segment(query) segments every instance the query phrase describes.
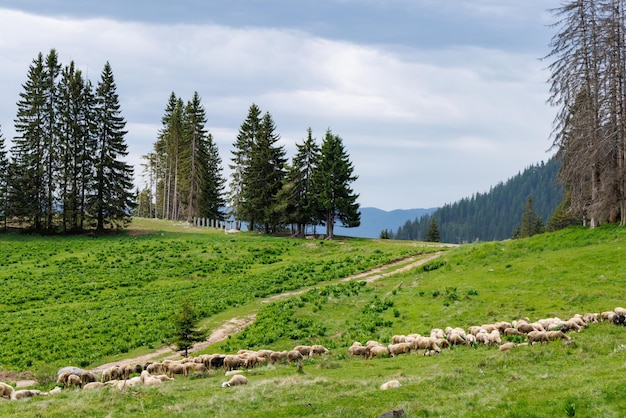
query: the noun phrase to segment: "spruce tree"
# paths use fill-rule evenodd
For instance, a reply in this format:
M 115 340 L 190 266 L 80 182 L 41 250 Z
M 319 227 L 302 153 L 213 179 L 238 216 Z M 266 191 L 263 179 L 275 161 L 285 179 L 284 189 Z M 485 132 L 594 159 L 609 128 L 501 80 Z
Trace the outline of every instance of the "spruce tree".
M 44 175 L 45 159 L 44 155 L 46 126 L 45 125 L 45 71 L 43 55 L 39 53 L 29 67 L 26 81 L 22 86 L 23 90 L 20 94 L 20 98 L 17 104 L 17 112 L 15 123 L 16 136 L 11 149 L 12 165 L 9 189 L 9 199 L 11 203 L 11 214 L 21 220 L 31 222 L 34 230 L 41 230 L 43 213 L 42 209 L 45 205 L 44 192 Z
M 204 178 L 199 200 L 199 215 L 211 219 L 224 220 L 225 216 L 224 209 L 226 205 L 225 194 L 224 190 L 226 181 L 222 174 L 222 161 L 217 146 L 214 141 L 212 135 L 208 133 L 206 139 L 202 145 L 204 149 L 203 153 L 206 155 L 206 159 Z
M 353 174 L 354 168 L 344 147 L 342 139 L 328 130 L 322 143 L 319 164 L 315 171 L 315 182 L 318 199 L 316 204 L 317 210 L 326 227 L 326 236 L 328 240 L 334 238 L 334 224 L 337 219 L 346 227 L 358 227 L 360 223 L 359 205 L 357 201 L 358 197 L 349 185 L 359 177 Z
M 173 343 L 175 344 L 177 351 L 184 351 L 184 357 L 188 356 L 189 349 L 193 347 L 194 343 L 204 340 L 205 337 L 204 333 L 197 328 L 197 316 L 189 298 L 187 298 L 181 301 L 180 307 L 173 319 Z
M 543 223 L 540 216 L 539 218 L 534 210 L 532 198 L 533 197 L 529 196 L 526 203 L 524 213 L 523 213 L 520 225 L 514 230 L 513 234 L 513 238 L 524 238 L 532 236 L 543 232 Z
M 117 89 L 110 64 L 106 62 L 96 91 L 97 117 L 97 144 L 95 166 L 95 188 L 90 200 L 91 211 L 96 221 L 96 232 L 100 233 L 104 231 L 106 223 L 116 227 L 121 227 L 130 222 L 130 211 L 135 205 L 133 190 L 133 167 L 120 159 L 127 156 L 127 146 L 124 139 L 127 132 L 124 130 L 126 123 L 121 113 Z
M 440 234 L 439 227 L 435 218 L 436 217 L 431 217 L 430 223 L 424 239 L 427 242 L 440 242 Z
M 247 220 L 249 224 L 249 230 L 254 230 L 256 220 L 256 211 L 252 210 L 245 197 L 248 192 L 251 160 L 253 155 L 253 147 L 257 140 L 260 134 L 261 116 L 261 111 L 257 105 L 253 103 L 250 107 L 246 118 L 240 128 L 232 152 L 231 164 L 228 165 L 231 170 L 231 178 L 229 195 L 228 199 L 231 207 L 231 212 L 237 220 Z
M 8 225 L 8 185 L 9 165 L 9 161 L 7 155 L 7 151 L 5 147 L 5 140 L 0 128 L 0 221 L 3 230 L 6 230 Z

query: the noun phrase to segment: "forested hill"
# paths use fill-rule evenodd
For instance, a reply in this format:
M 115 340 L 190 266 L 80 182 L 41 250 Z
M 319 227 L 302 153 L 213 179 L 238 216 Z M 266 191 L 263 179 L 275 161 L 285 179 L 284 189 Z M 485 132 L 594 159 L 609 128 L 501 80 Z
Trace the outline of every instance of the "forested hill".
M 496 240 L 501 240 L 511 238 L 513 230 L 520 222 L 529 196 L 531 197 L 536 214 L 543 219 L 544 224 L 561 201 L 563 194 L 563 189 L 556 180 L 560 164 L 554 157 L 547 162 L 531 166 L 504 183 L 500 183 L 485 193 L 477 193 L 472 196 L 442 207 L 432 213 L 408 221 L 393 234 L 393 238 L 407 240 L 423 240 L 431 221 L 431 216 L 435 218 L 440 232 L 440 241 L 454 243 Z

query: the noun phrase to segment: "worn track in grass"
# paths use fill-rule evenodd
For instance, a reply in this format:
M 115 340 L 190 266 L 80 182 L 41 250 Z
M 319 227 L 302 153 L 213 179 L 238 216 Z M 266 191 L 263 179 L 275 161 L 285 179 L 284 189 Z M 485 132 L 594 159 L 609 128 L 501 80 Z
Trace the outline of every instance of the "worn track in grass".
M 442 251 L 429 254 L 423 258 L 418 259 L 414 256 L 394 261 L 384 265 L 341 279 L 341 281 L 360 280 L 367 282 L 372 282 L 390 276 L 414 269 L 439 257 L 444 253 Z M 205 340 L 194 345 L 188 352 L 191 353 L 199 351 L 211 345 L 224 340 L 233 335 L 243 330 L 244 328 L 253 323 L 256 318 L 255 313 L 246 316 L 231 318 L 212 331 L 209 337 Z M 179 358 L 180 354 L 171 347 L 165 346 L 150 353 L 132 358 L 123 359 L 98 366 L 93 369 L 95 371 L 102 371 L 115 365 L 127 365 L 144 364 L 157 358 L 162 360 Z M 297 290 L 299 291 L 286 292 L 265 298 L 262 302 L 265 303 L 291 296 L 302 294 L 309 289 Z M 401 267 L 393 269 L 397 266 Z

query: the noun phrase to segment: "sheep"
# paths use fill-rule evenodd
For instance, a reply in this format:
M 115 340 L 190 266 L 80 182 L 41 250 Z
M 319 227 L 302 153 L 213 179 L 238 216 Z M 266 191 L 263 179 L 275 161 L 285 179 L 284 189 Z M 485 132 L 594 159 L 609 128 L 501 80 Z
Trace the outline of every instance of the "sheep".
M 475 335 L 471 334 L 467 334 L 466 337 L 466 345 L 471 346 L 475 346 L 477 342 L 476 337 Z M 444 346 L 440 344 L 441 347 L 444 348 Z
M 352 345 L 348 350 L 349 356 L 351 360 L 354 356 L 360 356 L 367 357 L 367 347 L 366 347 L 359 345 Z
M 548 341 L 554 341 L 558 339 L 562 339 L 567 341 L 571 340 L 569 336 L 568 336 L 562 331 L 558 330 L 556 331 L 547 331 L 546 333 L 546 337 Z
M 448 336 L 447 340 L 450 345 L 463 345 L 467 342 L 464 336 L 458 333 L 454 332 L 453 332 L 448 335 Z
M 397 380 L 391 380 L 389 381 L 384 383 L 380 386 L 380 390 L 387 390 L 395 388 L 398 388 L 402 386 L 400 382 Z
M 257 352 L 257 356 L 260 358 L 266 359 L 268 361 L 270 360 L 271 354 L 274 352 L 271 350 L 260 350 Z
M 0 382 L 0 397 L 8 399 L 14 399 L 14 397 L 15 389 L 10 385 L 4 382 Z
M 61 384 L 65 386 L 67 383 L 68 378 L 71 374 L 70 372 L 66 371 L 65 371 L 58 376 L 57 381 L 58 384 Z
M 118 390 L 124 390 L 128 387 L 133 387 L 141 383 L 141 376 L 135 376 L 135 377 L 125 380 L 117 380 L 115 386 Z
M 299 345 L 293 348 L 295 349 L 291 350 L 299 351 L 302 355 L 304 357 L 310 357 L 312 354 L 312 347 L 310 346 L 303 345 Z
M 371 346 L 373 347 L 369 347 L 367 357 L 367 359 L 371 359 L 377 356 L 381 356 L 386 355 L 387 357 L 390 353 L 388 347 L 380 346 Z
M 164 364 L 160 363 L 156 362 L 158 363 L 152 363 L 147 366 L 146 369 L 150 374 L 162 374 L 166 372 L 166 368 Z M 104 377 L 104 373 L 101 381 L 105 382 Z
M 509 351 L 517 346 L 514 344 L 516 343 L 508 342 L 501 345 L 500 344 L 499 351 Z
M 159 374 L 161 375 L 156 375 L 155 377 L 163 382 L 169 381 L 173 381 L 175 379 L 170 377 L 165 374 Z
M 99 382 L 88 382 L 90 383 L 86 383 L 83 387 L 83 390 L 89 390 L 98 389 L 104 387 L 105 387 L 105 383 Z
M 141 374 L 140 377 L 141 381 L 144 385 L 148 387 L 157 386 L 161 385 L 163 383 L 160 379 L 156 377 L 151 375 L 151 374 L 144 370 Z
M 184 373 L 187 377 L 190 373 L 195 373 L 202 374 L 207 372 L 208 371 L 206 367 L 203 363 L 185 363 L 184 365 L 185 369 L 185 373 Z
M 84 371 L 80 376 L 81 386 L 83 386 L 88 383 L 96 382 L 97 381 L 97 377 L 96 376 L 93 372 L 89 371 Z
M 626 308 L 620 307 L 616 307 L 614 310 L 615 314 L 619 315 L 623 315 L 626 316 Z
M 304 356 L 300 351 L 296 350 L 289 350 L 287 354 L 287 358 L 288 362 L 293 362 L 300 361 L 304 359 Z
M 438 339 L 443 338 L 445 338 L 445 334 L 443 330 L 439 328 L 433 328 L 430 333 L 430 337 Z
M 479 334 L 477 333 L 481 332 L 481 327 L 479 326 L 470 326 L 468 329 L 468 333 L 474 335 Z
M 55 395 L 61 393 L 62 391 L 61 387 L 57 386 L 56 387 L 49 391 L 48 394 L 51 395 Z
M 517 324 L 516 329 L 525 334 L 527 334 L 532 331 L 545 331 L 545 330 L 541 324 L 537 323 L 530 323 L 522 322 Z
M 321 345 L 317 344 L 311 347 L 311 355 L 319 355 L 328 354 L 329 352 L 329 350 L 325 347 Z
M 600 318 L 598 313 L 587 313 L 583 315 L 583 320 L 588 323 L 596 323 L 600 322 Z
M 615 312 L 611 311 L 605 311 L 600 314 L 600 317 L 602 320 L 606 320 L 612 322 L 614 317 L 616 316 Z
M 35 396 L 48 396 L 48 392 L 43 392 L 39 390 L 33 389 L 24 389 L 22 390 L 18 390 L 13 393 L 13 395 L 12 399 L 19 400 L 19 399 L 28 398 Z
M 407 343 L 400 343 L 396 344 L 392 344 L 388 345 L 389 354 L 393 357 L 394 357 L 400 354 L 406 354 L 410 353 L 411 349 L 411 344 Z
M 222 388 L 230 387 L 235 386 L 241 385 L 245 385 L 249 382 L 245 376 L 238 374 L 234 375 L 233 375 L 229 381 L 225 382 L 222 383 Z
M 577 320 L 576 320 L 572 318 L 567 321 L 565 321 L 564 326 L 567 330 L 574 330 L 577 332 L 581 332 L 582 328 Z
M 509 327 L 507 328 L 505 328 L 504 333 L 505 336 L 512 336 L 519 335 L 523 335 L 523 333 L 519 330 L 515 328 Z
M 224 370 L 227 371 L 237 369 L 244 366 L 245 364 L 245 359 L 242 358 L 237 355 L 235 355 L 229 354 L 231 355 L 227 355 L 224 357 L 223 366 Z
M 436 344 L 442 349 L 448 348 L 450 347 L 450 343 L 447 339 L 443 338 L 437 338 L 435 339 L 434 339 Z M 467 342 L 467 338 L 471 337 L 475 337 L 474 336 L 470 334 L 469 336 L 466 336 L 466 340 Z
M 172 377 L 177 374 L 184 375 L 182 376 L 187 376 L 186 371 L 185 364 L 176 362 L 172 362 L 167 365 L 167 374 L 171 377 Z
M 274 364 L 279 361 L 285 361 L 287 358 L 288 351 L 282 351 L 280 352 L 273 352 L 270 356 L 270 360 L 271 364 Z
M 475 335 L 476 341 L 478 343 L 483 343 L 484 345 L 488 345 L 489 343 L 489 334 L 485 331 L 483 330 Z
M 437 344 L 435 340 L 429 337 L 421 337 L 413 341 L 411 345 L 411 349 L 415 350 L 417 352 L 420 348 L 425 350 L 424 355 L 429 350 L 433 350 L 438 353 L 442 350 L 440 348 Z
M 213 355 L 210 360 L 210 368 L 214 369 L 218 369 L 223 368 L 225 356 L 223 355 Z
M 543 344 L 543 342 L 548 342 L 547 336 L 545 331 L 532 331 L 527 334 L 528 341 L 530 345 L 532 345 L 536 342 L 540 342 L 540 344 Z
M 79 376 L 74 374 L 70 374 L 67 378 L 66 383 L 65 381 L 66 388 L 68 388 L 72 386 L 81 387 L 82 387 L 81 380 Z
M 489 343 L 489 345 L 497 345 L 501 344 L 501 339 L 499 331 L 496 328 L 489 333 L 489 339 L 488 337 Z

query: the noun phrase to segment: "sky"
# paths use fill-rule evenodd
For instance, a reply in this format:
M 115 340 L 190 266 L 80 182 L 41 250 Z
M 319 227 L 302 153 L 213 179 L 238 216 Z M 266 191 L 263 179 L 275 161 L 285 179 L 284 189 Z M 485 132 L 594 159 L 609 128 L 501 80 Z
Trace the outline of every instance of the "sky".
M 547 104 L 549 93 L 548 51 L 556 20 L 550 9 L 560 6 L 560 0 L 243 0 L 0 0 L 0 128 L 7 143 L 15 136 L 14 123 L 20 93 L 30 65 L 37 56 L 56 48 L 63 66 L 73 62 L 96 85 L 106 61 L 111 65 L 127 130 L 128 160 L 135 168 L 135 184 L 142 189 L 147 184 L 141 169 L 142 157 L 152 151 L 171 92 L 188 102 L 197 90 L 207 114 L 207 125 L 219 150 L 226 178 L 236 136 L 252 102 L 271 115 L 289 160 L 295 155 L 296 145 L 303 142 L 310 126 L 319 145 L 328 129 L 341 138 L 358 178 L 352 185 L 361 206 L 386 210 L 440 207 L 478 192 L 483 193 L 534 164 L 546 161 L 555 153 L 551 148 L 552 123 L 557 110 Z

